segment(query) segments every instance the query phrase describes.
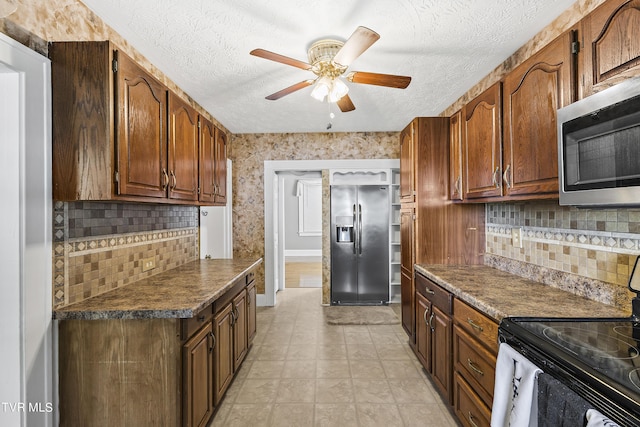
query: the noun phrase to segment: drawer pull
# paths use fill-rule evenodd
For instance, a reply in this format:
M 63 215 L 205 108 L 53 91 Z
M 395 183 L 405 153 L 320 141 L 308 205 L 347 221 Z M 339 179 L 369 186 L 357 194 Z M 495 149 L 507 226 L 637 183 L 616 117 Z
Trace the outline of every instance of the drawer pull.
M 471 326 L 480 332 L 483 332 L 483 328 L 479 325 L 476 324 L 472 319 L 468 318 L 467 321 Z
M 478 367 L 478 365 L 473 362 L 469 359 L 467 359 L 468 366 L 479 375 L 484 376 L 484 372 Z
M 430 289 L 425 287 L 425 292 L 430 295 L 434 295 L 435 293 L 436 292 Z
M 472 426 L 474 427 L 478 427 L 478 424 L 474 421 L 475 417 L 470 413 L 472 412 L 468 412 L 468 419 Z
M 203 322 L 205 319 L 205 315 L 201 315 L 197 317 L 197 319 L 199 322 Z

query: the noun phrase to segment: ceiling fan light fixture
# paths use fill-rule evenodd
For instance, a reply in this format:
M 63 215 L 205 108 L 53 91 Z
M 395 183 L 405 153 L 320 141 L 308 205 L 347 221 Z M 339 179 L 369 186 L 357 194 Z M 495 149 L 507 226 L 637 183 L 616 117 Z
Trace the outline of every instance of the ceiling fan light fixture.
M 328 102 L 332 103 L 336 102 L 347 94 L 349 90 L 348 86 L 338 78 L 331 78 L 323 75 L 322 77 L 318 78 L 310 95 L 315 99 L 322 102 L 326 97 Z
M 332 85 L 331 79 L 327 77 L 321 77 L 317 79 L 317 80 L 311 93 L 311 96 L 315 99 L 322 102 L 325 97 L 329 95 Z
M 348 86 L 338 78 L 333 80 L 333 84 L 331 89 L 328 95 L 328 102 L 335 103 L 347 94 L 349 90 Z

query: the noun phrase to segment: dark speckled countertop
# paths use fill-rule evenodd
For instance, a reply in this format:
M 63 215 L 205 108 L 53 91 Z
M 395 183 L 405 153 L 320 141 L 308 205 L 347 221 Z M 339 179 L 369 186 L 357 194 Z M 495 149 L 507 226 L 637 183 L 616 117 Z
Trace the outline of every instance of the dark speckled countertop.
M 416 271 L 424 275 L 472 306 L 499 321 L 505 317 L 519 316 L 528 317 L 532 316 L 541 317 L 625 317 L 630 314 L 612 306 L 600 303 L 551 286 L 546 285 L 509 273 L 483 265 L 473 266 L 433 265 L 415 265 Z
M 84 301 L 54 310 L 54 318 L 59 320 L 70 319 L 83 319 L 87 320 L 106 319 L 189 318 L 193 317 L 202 309 L 217 299 L 239 279 L 262 262 L 262 258 L 256 259 L 223 259 L 197 260 L 167 271 L 91 298 Z

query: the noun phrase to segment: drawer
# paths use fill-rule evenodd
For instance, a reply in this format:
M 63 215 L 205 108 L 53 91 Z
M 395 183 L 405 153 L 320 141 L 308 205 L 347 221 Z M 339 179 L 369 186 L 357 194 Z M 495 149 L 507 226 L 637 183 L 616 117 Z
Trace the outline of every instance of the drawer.
M 451 316 L 452 310 L 452 305 L 453 295 L 429 279 L 419 274 L 416 274 L 416 292 L 418 292 L 431 301 L 431 303 L 440 309 L 444 313 Z
M 473 308 L 464 302 L 456 298 L 453 303 L 453 318 L 456 323 L 477 340 L 484 344 L 488 348 L 492 351 L 494 355 L 497 355 L 499 345 L 498 340 L 498 323 L 489 317 Z
M 491 413 L 489 409 L 477 396 L 465 380 L 460 375 L 456 373 L 454 379 L 454 411 L 461 424 L 466 427 L 490 427 Z
M 195 333 L 204 325 L 212 320 L 213 316 L 213 309 L 211 304 L 199 312 L 192 318 L 182 319 L 181 324 L 181 339 L 185 340 L 191 337 Z
M 248 285 L 254 281 L 255 279 L 255 271 L 250 271 L 246 276 L 246 285 Z
M 471 384 L 478 395 L 488 407 L 492 406 L 495 376 L 496 357 L 485 348 L 479 344 L 461 328 L 456 325 L 453 332 L 454 358 L 454 368 Z

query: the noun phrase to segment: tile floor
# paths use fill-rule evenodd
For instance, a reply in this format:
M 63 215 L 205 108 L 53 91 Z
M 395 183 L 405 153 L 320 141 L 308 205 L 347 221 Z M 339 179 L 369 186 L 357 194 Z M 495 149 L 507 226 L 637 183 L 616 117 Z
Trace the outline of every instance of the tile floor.
M 279 292 L 276 307 L 259 307 L 257 315 L 258 332 L 252 348 L 226 395 L 209 427 L 222 426 L 385 426 L 458 426 L 430 383 L 407 342 L 407 336 L 400 325 L 360 326 L 333 326 L 325 324 L 320 303 L 321 289 L 294 288 Z

